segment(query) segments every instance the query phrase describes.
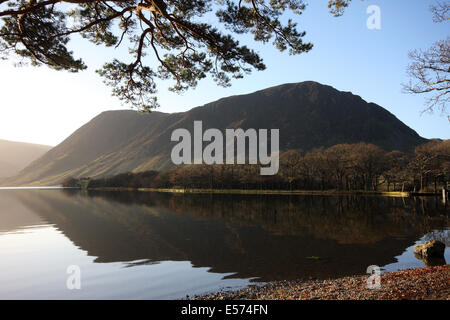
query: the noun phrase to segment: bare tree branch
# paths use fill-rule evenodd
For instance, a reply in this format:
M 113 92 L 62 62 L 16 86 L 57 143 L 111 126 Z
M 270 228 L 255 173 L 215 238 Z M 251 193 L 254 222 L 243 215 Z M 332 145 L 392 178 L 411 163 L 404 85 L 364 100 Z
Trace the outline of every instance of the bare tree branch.
M 445 1 L 437 1 L 436 4 L 430 6 L 430 9 L 433 14 L 433 21 L 438 23 L 446 21 L 450 19 L 449 12 L 450 14 L 450 3 Z

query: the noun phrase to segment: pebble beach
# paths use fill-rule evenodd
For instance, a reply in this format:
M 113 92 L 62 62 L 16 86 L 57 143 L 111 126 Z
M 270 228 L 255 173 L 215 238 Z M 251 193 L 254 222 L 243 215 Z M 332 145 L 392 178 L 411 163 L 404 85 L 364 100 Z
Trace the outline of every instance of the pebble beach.
M 389 272 L 381 274 L 381 285 L 379 289 L 367 289 L 367 283 L 368 275 L 346 277 L 337 279 L 302 281 L 282 281 L 272 282 L 260 286 L 255 285 L 236 291 L 221 291 L 201 296 L 192 297 L 191 299 L 210 300 L 406 300 L 450 300 L 450 264 L 449 265 L 404 270 L 395 272 Z

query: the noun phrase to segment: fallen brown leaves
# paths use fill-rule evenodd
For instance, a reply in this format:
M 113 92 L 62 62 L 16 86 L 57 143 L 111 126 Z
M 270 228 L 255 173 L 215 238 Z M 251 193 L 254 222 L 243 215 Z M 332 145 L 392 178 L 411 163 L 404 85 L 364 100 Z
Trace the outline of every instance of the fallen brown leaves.
M 450 265 L 415 269 L 411 269 L 388 273 L 381 274 L 381 289 L 366 289 L 366 282 L 369 276 L 358 276 L 329 280 L 320 280 L 304 282 L 296 281 L 282 281 L 269 283 L 263 286 L 254 286 L 233 292 L 219 292 L 195 298 L 200 299 L 227 300 L 236 299 L 293 300 L 309 300 L 313 299 L 328 300 L 398 300 L 405 299 L 410 300 L 439 299 L 450 300 Z

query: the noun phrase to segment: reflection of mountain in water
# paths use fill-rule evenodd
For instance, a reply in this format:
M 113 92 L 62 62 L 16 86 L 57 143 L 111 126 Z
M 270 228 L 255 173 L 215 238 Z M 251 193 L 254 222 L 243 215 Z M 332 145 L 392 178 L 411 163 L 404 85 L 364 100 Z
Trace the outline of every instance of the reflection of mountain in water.
M 293 279 L 312 276 L 322 278 L 364 273 L 368 265 L 384 265 L 390 263 L 419 237 L 432 230 L 445 228 L 448 224 L 448 214 L 437 199 L 413 199 L 366 197 L 323 197 L 295 196 L 179 195 L 131 192 L 90 192 L 89 196 L 76 192 L 70 194 L 57 191 L 23 191 L 15 193 L 23 203 L 58 228 L 80 248 L 97 257 L 96 262 L 134 261 L 143 259 L 151 261 L 179 260 L 190 260 L 195 266 L 212 267 L 211 271 L 223 273 L 235 272 L 234 277 L 258 277 L 262 280 Z M 313 260 L 307 257 L 321 257 Z
M 2 191 L 0 194 L 0 233 L 11 232 L 17 232 L 25 227 L 33 227 L 43 225 L 47 223 L 42 219 L 31 210 L 27 208 L 19 201 L 15 201 L 11 196 L 11 192 L 7 191 Z

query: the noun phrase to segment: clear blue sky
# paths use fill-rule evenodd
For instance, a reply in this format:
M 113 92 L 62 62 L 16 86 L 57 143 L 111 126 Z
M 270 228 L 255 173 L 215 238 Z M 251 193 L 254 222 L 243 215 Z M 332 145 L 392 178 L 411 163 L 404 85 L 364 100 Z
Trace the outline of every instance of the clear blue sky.
M 161 106 L 159 111 L 168 112 L 184 111 L 227 96 L 247 93 L 284 83 L 312 80 L 332 86 L 343 91 L 350 91 L 368 101 L 381 105 L 425 138 L 450 138 L 450 122 L 438 113 L 421 115 L 420 111 L 424 108 L 424 97 L 401 93 L 401 83 L 408 80 L 405 70 L 408 64 L 408 52 L 413 49 L 427 49 L 434 42 L 449 36 L 449 23 L 433 24 L 429 6 L 435 1 L 417 0 L 378 0 L 354 1 L 343 17 L 335 18 L 327 11 L 327 0 L 310 0 L 309 5 L 302 16 L 295 16 L 300 28 L 307 31 L 306 39 L 314 43 L 312 52 L 290 57 L 287 52 L 281 53 L 270 45 L 255 44 L 250 38 L 243 37 L 242 41 L 259 52 L 267 65 L 267 70 L 253 73 L 243 79 L 233 81 L 233 86 L 229 88 L 218 87 L 207 79 L 202 81 L 196 89 L 189 91 L 181 96 L 167 91 L 168 84 L 161 83 L 158 96 Z M 126 48 L 119 50 L 98 48 L 80 39 L 74 39 L 71 45 L 76 54 L 83 57 L 89 66 L 87 71 L 77 74 L 60 73 L 44 68 L 13 68 L 8 60 L 0 62 L 2 104 L 0 110 L 0 139 L 6 139 L 54 145 L 60 142 L 76 129 L 102 111 L 128 108 L 110 96 L 109 90 L 93 71 L 114 56 L 120 57 L 126 53 Z M 369 30 L 366 26 L 366 21 L 369 16 L 366 12 L 367 7 L 374 4 L 381 8 L 381 30 Z M 27 87 L 26 94 L 22 89 Z

